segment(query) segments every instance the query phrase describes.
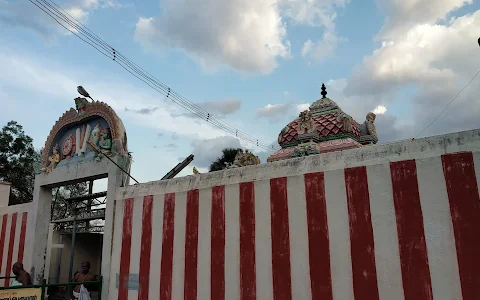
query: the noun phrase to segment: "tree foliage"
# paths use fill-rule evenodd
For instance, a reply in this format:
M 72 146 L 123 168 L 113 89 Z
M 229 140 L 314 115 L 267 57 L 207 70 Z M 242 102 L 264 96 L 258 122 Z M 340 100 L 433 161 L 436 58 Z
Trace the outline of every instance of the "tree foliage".
M 25 134 L 21 125 L 14 121 L 10 121 L 0 130 L 0 180 L 8 182 L 12 184 L 9 202 L 10 205 L 24 203 L 32 201 L 35 173 L 35 167 L 38 163 L 40 158 L 38 154 L 35 150 L 32 143 L 33 141 L 31 137 Z
M 52 216 L 51 217 L 52 220 L 57 220 L 73 216 L 75 213 L 75 208 L 82 206 L 82 203 L 70 203 L 67 199 L 88 194 L 88 186 L 86 182 L 82 182 L 77 184 L 59 187 L 52 189 L 52 193 L 53 199 L 51 209 Z M 66 228 L 69 224 L 61 223 L 57 223 L 54 228 L 56 230 L 61 230 Z
M 228 166 L 232 164 L 235 160 L 235 157 L 239 151 L 243 150 L 240 148 L 227 148 L 222 150 L 222 155 L 218 158 L 211 164 L 209 168 L 209 172 L 217 171 L 225 169 Z

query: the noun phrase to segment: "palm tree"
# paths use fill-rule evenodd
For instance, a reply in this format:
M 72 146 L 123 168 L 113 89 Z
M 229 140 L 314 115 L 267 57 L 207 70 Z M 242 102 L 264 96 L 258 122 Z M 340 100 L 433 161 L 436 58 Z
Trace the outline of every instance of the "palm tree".
M 227 148 L 222 150 L 222 155 L 218 158 L 211 164 L 209 168 L 209 172 L 217 171 L 225 169 L 228 165 L 232 165 L 235 160 L 235 156 L 237 155 L 238 151 L 242 151 L 242 149 L 240 148 Z

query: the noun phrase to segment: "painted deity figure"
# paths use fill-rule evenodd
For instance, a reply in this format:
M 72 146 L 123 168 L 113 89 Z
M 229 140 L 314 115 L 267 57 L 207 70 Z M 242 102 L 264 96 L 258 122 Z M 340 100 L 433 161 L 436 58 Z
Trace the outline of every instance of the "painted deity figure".
M 315 130 L 315 124 L 312 118 L 312 115 L 310 111 L 306 110 L 306 111 L 301 112 L 299 116 L 300 118 L 300 122 L 298 123 L 297 130 L 298 133 L 301 134 L 313 133 Z
M 52 155 L 48 158 L 48 160 L 50 163 L 46 170 L 47 173 L 51 172 L 56 166 L 60 160 L 60 155 L 58 147 L 58 144 L 54 146 Z
M 76 106 L 77 114 L 80 115 L 84 114 L 86 110 L 86 105 L 89 103 L 87 99 L 79 97 L 78 97 L 74 99 Z
M 104 157 L 103 156 L 112 154 L 111 153 L 112 143 L 111 133 L 109 128 L 106 128 L 101 132 L 100 139 L 98 142 L 98 146 L 101 152 L 96 159 L 99 160 Z
M 100 139 L 100 135 L 103 130 L 102 125 L 98 122 L 92 131 L 90 135 L 90 141 L 94 146 L 98 146 L 98 143 Z

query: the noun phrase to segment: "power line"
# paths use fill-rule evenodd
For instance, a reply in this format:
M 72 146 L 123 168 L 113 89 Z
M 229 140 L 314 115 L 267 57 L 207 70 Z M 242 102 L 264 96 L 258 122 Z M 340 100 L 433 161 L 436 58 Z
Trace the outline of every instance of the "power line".
M 442 115 L 451 103 L 453 103 L 462 92 L 465 88 L 467 88 L 480 73 L 480 69 L 472 78 L 456 95 L 444 108 L 439 115 L 430 122 L 418 135 L 414 137 L 415 139 L 417 138 L 428 128 Z
M 116 49 L 110 45 L 51 0 L 28 0 L 53 19 L 66 30 L 70 32 L 83 41 L 108 58 L 111 59 L 132 75 L 146 84 L 153 89 L 180 106 L 207 122 L 223 131 L 235 136 L 240 139 L 244 140 L 266 150 L 277 150 L 277 147 L 261 141 L 235 128 L 221 120 L 199 106 L 191 102 L 166 85 L 122 54 Z

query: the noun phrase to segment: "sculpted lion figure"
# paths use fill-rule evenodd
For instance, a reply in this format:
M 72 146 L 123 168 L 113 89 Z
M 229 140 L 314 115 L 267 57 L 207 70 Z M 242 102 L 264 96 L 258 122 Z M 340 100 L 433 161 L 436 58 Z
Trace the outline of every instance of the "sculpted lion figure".
M 373 136 L 377 137 L 376 129 L 374 124 L 376 117 L 375 113 L 371 112 L 369 112 L 366 116 L 366 123 L 369 134 Z

